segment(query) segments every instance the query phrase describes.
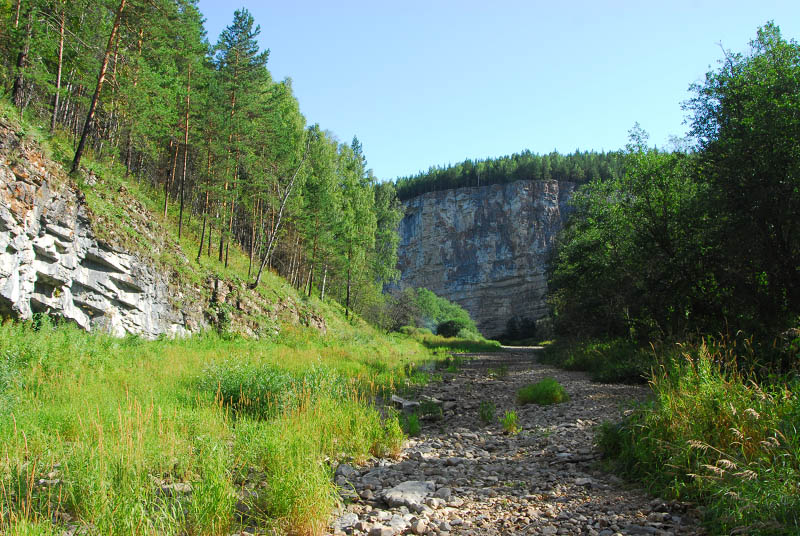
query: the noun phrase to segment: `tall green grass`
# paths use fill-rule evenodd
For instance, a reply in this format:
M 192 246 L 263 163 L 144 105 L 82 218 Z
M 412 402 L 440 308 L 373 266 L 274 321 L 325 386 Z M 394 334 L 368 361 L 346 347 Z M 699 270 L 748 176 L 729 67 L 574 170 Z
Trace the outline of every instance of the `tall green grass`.
M 526 404 L 535 403 L 541 405 L 547 405 L 556 404 L 569 401 L 570 397 L 562 386 L 558 382 L 555 378 L 550 377 L 546 377 L 534 384 L 529 384 L 518 390 L 517 395 L 517 401 L 521 404 Z
M 429 329 L 410 326 L 404 326 L 400 329 L 400 333 L 410 336 L 422 343 L 426 347 L 434 350 L 439 349 L 449 352 L 462 353 L 471 353 L 494 352 L 501 350 L 501 344 L 497 341 L 474 336 L 464 337 L 459 336 L 455 337 L 447 337 L 433 334 Z
M 186 339 L 147 341 L 134 337 L 120 339 L 85 333 L 70 325 L 54 326 L 46 321 L 0 325 L 0 534 L 57 534 L 69 523 L 101 534 L 226 534 L 245 527 L 271 527 L 282 533 L 320 534 L 338 497 L 330 473 L 341 460 L 360 462 L 371 456 L 391 454 L 398 450 L 403 435 L 396 418 L 383 419 L 372 403 L 375 393 L 406 382 L 406 363 L 430 360 L 431 352 L 407 337 L 387 337 L 373 331 L 360 331 L 360 337 L 350 338 L 351 332 L 333 330 L 324 338 L 311 328 L 289 327 L 274 341 L 256 341 L 207 333 Z
M 598 442 L 618 470 L 627 476 L 644 481 L 655 491 L 681 498 L 702 501 L 707 507 L 707 521 L 714 534 L 800 534 L 800 401 L 797 378 L 772 379 L 768 384 L 760 384 L 751 376 L 740 371 L 736 363 L 741 352 L 749 353 L 748 346 L 735 348 L 731 340 L 722 339 L 684 347 L 679 357 L 666 362 L 652 378 L 651 383 L 655 396 L 654 401 L 640 408 L 619 425 L 604 425 Z M 746 361 L 751 362 L 751 356 L 743 355 Z

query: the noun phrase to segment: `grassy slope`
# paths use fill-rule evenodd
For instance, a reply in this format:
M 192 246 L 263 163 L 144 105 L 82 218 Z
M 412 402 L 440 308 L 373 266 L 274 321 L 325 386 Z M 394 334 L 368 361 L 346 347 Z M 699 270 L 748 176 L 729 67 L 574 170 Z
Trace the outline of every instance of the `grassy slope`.
M 184 340 L 145 341 L 135 337 L 117 339 L 50 324 L 6 324 L 0 328 L 0 532 L 11 534 L 57 534 L 71 523 L 97 534 L 227 534 L 239 528 L 310 534 L 320 533 L 337 499 L 330 472 L 337 460 L 359 460 L 397 450 L 403 435 L 395 418 L 383 419 L 370 402 L 379 391 L 427 380 L 415 365 L 444 355 L 430 347 L 458 348 L 463 342 L 440 339 L 421 342 L 401 334 L 385 335 L 358 320 L 345 320 L 339 305 L 301 296 L 280 277 L 267 273 L 258 291 L 269 300 L 285 299 L 323 315 L 328 325 L 328 334 L 286 322 L 277 336 L 259 341 L 207 332 Z M 234 247 L 227 270 L 205 255 L 198 266 L 194 261 L 199 241 L 198 219 L 185 226 L 182 240 L 177 244 L 174 205 L 166 219 L 160 216 L 163 198 L 145 186 L 124 178 L 119 166 L 87 158 L 84 163 L 100 178 L 95 185 L 80 184 L 95 218 L 100 237 L 144 254 L 152 252 L 156 261 L 183 283 L 201 287 L 209 274 L 243 282 L 246 277 L 248 258 Z M 19 133 L 40 144 L 52 159 L 66 163 L 72 151 L 68 139 L 48 136 L 35 122 L 20 122 Z M 10 119 L 16 112 L 3 101 L 0 113 Z

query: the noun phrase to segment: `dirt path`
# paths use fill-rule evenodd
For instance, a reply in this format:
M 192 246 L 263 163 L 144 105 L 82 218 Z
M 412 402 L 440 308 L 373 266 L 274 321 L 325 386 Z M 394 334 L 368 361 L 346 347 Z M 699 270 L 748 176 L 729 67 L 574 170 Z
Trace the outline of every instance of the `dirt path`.
M 631 402 L 647 397 L 646 387 L 591 383 L 585 374 L 560 370 L 536 363 L 534 349 L 509 349 L 499 354 L 483 354 L 462 365 L 456 374 L 445 374 L 445 382 L 428 385 L 421 394 L 442 401 L 443 419 L 423 422 L 421 435 L 408 441 L 399 460 L 381 459 L 366 467 L 339 466 L 336 477 L 350 503 L 333 521 L 330 528 L 332 534 L 365 534 L 383 536 L 398 534 L 543 534 L 582 534 L 608 536 L 619 534 L 703 534 L 696 521 L 696 512 L 685 505 L 655 499 L 598 469 L 598 454 L 593 444 L 595 426 L 606 420 L 618 420 Z M 518 405 L 515 399 L 518 388 L 548 376 L 556 377 L 572 398 L 569 402 L 554 406 Z M 497 420 L 507 410 L 516 410 L 522 432 L 517 435 L 505 435 Z M 479 406 L 484 400 L 496 405 L 495 422 L 486 425 L 479 417 Z

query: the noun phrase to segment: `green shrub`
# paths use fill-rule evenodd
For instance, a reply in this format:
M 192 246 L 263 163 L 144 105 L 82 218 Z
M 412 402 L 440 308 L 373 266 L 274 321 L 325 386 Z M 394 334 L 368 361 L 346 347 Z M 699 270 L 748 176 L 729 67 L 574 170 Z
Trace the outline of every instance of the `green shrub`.
M 512 410 L 505 412 L 503 417 L 500 420 L 501 424 L 503 428 L 504 432 L 510 435 L 516 435 L 520 430 L 518 416 L 516 412 Z
M 423 400 L 420 404 L 417 410 L 418 417 L 434 420 L 441 420 L 443 417 L 443 410 L 441 405 L 435 402 L 428 400 Z
M 421 425 L 420 420 L 418 415 L 414 413 L 407 414 L 402 414 L 399 421 L 403 431 L 410 437 L 414 437 L 419 436 L 421 429 Z
M 457 337 L 462 330 L 469 330 L 469 326 L 467 321 L 463 319 L 452 319 L 441 322 L 437 325 L 436 334 L 445 337 Z
M 489 401 L 482 401 L 479 406 L 479 411 L 478 411 L 480 420 L 487 425 L 495 421 L 495 414 L 496 408 L 495 404 Z
M 509 373 L 508 365 L 502 364 L 497 367 L 490 367 L 487 371 L 490 377 L 494 377 L 498 378 L 503 379 L 508 377 Z
M 480 341 L 484 338 L 476 331 L 472 330 L 468 328 L 460 329 L 456 335 L 457 338 L 472 341 Z
M 398 332 L 406 335 L 413 336 L 417 336 L 432 335 L 433 333 L 430 329 L 422 327 L 418 327 L 406 325 L 399 328 Z
M 517 394 L 517 399 L 520 404 L 525 404 L 534 403 L 542 405 L 547 405 L 565 402 L 569 400 L 569 396 L 561 385 L 553 377 L 547 377 L 537 383 L 528 385 L 519 390 Z
M 588 372 L 593 381 L 603 382 L 638 383 L 645 383 L 653 367 L 657 365 L 654 352 L 651 347 L 644 348 L 626 339 L 612 339 L 610 340 L 569 341 L 548 345 L 539 355 L 540 362 L 557 366 L 569 370 L 578 370 Z
M 478 332 L 477 328 L 474 322 L 470 317 L 469 313 L 460 306 L 443 298 L 438 296 L 429 290 L 424 288 L 418 288 L 416 302 L 423 322 L 429 322 L 435 325 L 451 320 L 457 321 L 464 327 L 474 332 Z M 452 336 L 453 336 L 458 332 L 456 331 Z

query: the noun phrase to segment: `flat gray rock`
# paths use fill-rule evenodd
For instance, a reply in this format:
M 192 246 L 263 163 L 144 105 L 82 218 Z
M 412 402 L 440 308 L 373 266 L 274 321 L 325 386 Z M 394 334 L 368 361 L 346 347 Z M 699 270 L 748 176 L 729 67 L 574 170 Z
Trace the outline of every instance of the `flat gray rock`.
M 435 492 L 435 485 L 433 481 L 406 481 L 384 492 L 383 497 L 384 501 L 391 507 L 396 507 L 405 506 L 410 508 L 421 505 L 426 498 Z

